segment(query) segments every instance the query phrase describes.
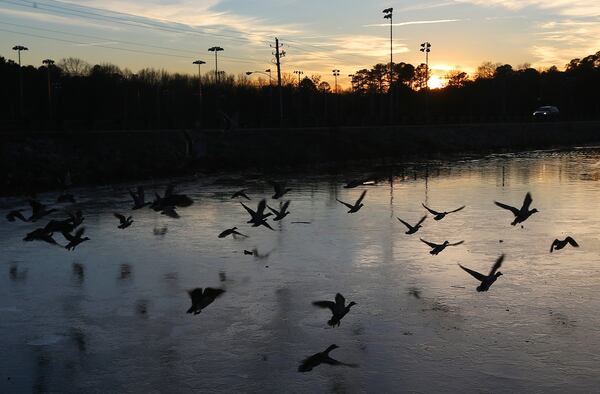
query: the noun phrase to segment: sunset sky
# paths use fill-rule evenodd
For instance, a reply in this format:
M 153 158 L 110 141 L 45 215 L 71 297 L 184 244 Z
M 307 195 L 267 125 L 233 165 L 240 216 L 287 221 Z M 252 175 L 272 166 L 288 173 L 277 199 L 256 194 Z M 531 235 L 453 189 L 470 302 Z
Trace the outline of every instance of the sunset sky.
M 214 59 L 206 49 L 217 44 L 226 50 L 219 55 L 219 68 L 233 74 L 270 68 L 272 56 L 269 44 L 279 37 L 287 54 L 283 62 L 283 71 L 303 70 L 306 75 L 321 74 L 325 80 L 332 80 L 331 69 L 341 69 L 341 84 L 349 83 L 346 75 L 389 59 L 389 26 L 383 18 L 382 8 L 394 7 L 394 61 L 418 64 L 425 59 L 418 46 L 426 40 L 432 44 L 430 63 L 434 76 L 441 77 L 449 70 L 456 68 L 471 72 L 483 61 L 517 64 L 528 63 L 541 67 L 556 65 L 562 68 L 572 58 L 585 56 L 600 50 L 600 0 L 524 0 L 344 1 L 286 0 L 99 0 L 53 1 L 0 0 L 0 56 L 17 59 L 11 47 L 18 43 L 30 48 L 22 57 L 25 64 L 39 65 L 44 58 L 80 57 L 91 63 L 109 62 L 136 71 L 146 67 L 163 68 L 172 72 L 194 73 L 197 69 L 190 63 L 197 58 L 207 61 L 206 71 L 214 68 Z

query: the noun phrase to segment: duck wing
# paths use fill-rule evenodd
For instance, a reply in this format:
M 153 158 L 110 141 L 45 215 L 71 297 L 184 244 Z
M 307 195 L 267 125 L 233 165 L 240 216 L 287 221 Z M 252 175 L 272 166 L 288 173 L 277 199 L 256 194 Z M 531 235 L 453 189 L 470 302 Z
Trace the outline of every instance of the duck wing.
M 426 244 L 432 248 L 438 247 L 439 245 L 432 242 L 427 241 L 421 238 L 420 239 L 421 241 Z
M 312 305 L 322 308 L 326 308 L 331 310 L 332 314 L 334 312 L 335 304 L 334 302 L 330 301 L 314 301 L 316 302 L 312 302 Z
M 516 216 L 517 216 L 520 214 L 520 210 L 516 208 L 500 202 L 494 201 L 494 204 L 497 205 L 497 206 L 510 211 Z
M 459 264 L 458 264 L 462 269 L 471 275 L 478 280 L 481 281 L 485 280 L 486 277 L 482 274 L 478 272 L 465 267 Z
M 404 221 L 398 217 L 396 218 L 409 229 L 409 230 L 413 228 L 413 226 L 412 226 L 408 223 Z
M 575 247 L 579 247 L 579 245 L 572 237 L 568 236 L 565 240 L 567 242 L 572 246 Z
M 491 270 L 489 274 L 489 276 L 491 276 L 495 274 L 496 272 L 501 266 L 504 260 L 505 256 L 503 253 L 496 261 Z
M 459 211 L 465 208 L 466 206 L 464 205 L 454 210 L 447 212 L 448 213 L 454 213 Z
M 354 206 L 348 203 L 342 201 L 338 199 L 336 199 L 336 200 L 344 205 L 350 209 L 353 209 L 354 207 Z
M 524 200 L 522 208 L 523 209 L 526 211 L 528 211 L 530 206 L 532 202 L 532 198 L 530 193 L 528 192 L 525 197 Z
M 357 206 L 361 203 L 365 196 L 367 192 L 367 190 L 364 190 L 359 197 L 355 204 Z
M 433 215 L 438 215 L 441 213 L 436 211 L 428 207 L 423 203 L 422 202 L 422 206 Z

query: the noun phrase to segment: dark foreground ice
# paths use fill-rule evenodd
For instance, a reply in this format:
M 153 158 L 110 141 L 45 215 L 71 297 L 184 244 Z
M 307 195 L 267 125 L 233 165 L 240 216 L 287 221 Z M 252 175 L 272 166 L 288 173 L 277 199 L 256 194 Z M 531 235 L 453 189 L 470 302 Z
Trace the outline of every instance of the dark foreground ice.
M 250 227 L 241 204 L 229 199 L 232 192 L 246 186 L 254 204 L 273 193 L 261 178 L 224 180 L 211 178 L 180 182 L 179 190 L 193 196 L 195 205 L 180 210 L 181 219 L 171 219 L 147 209 L 130 212 L 126 185 L 72 190 L 79 202 L 71 208 L 84 210 L 87 241 L 71 252 L 47 244 L 22 242 L 24 234 L 45 223 L 0 222 L 0 392 L 154 393 L 231 392 L 343 393 L 370 392 L 467 392 L 504 393 L 527 392 L 598 392 L 600 381 L 600 150 L 580 150 L 492 156 L 482 159 L 394 168 L 392 181 L 381 178 L 376 185 L 344 190 L 343 181 L 353 176 L 289 176 L 291 214 L 271 230 Z M 313 300 L 332 299 L 338 291 L 357 304 L 335 329 L 326 324 L 331 314 L 310 304 Z M 476 293 L 477 282 L 458 267 L 458 263 L 485 273 L 501 253 L 506 253 L 503 274 L 487 293 Z M 509 226 L 513 215 L 492 205 L 495 200 L 519 206 L 527 190 L 533 194 L 533 206 L 541 211 L 524 223 L 524 228 Z M 227 292 L 198 315 L 185 314 L 190 305 L 187 290 L 199 287 L 223 287 Z M 436 223 L 430 216 L 416 235 L 406 235 L 396 216 L 415 223 L 424 213 L 421 202 L 442 210 L 468 206 Z M 340 346 L 330 356 L 358 367 L 321 365 L 306 373 L 297 372 L 301 360 L 333 344 Z M 465 240 L 464 244 L 431 256 L 419 237 L 436 242 Z M 548 253 L 552 240 L 571 234 L 582 246 Z M 351 215 L 335 198 L 352 202 L 366 189 L 365 207 Z M 113 212 L 133 213 L 134 224 L 125 230 L 118 230 Z M 236 225 L 249 239 L 216 238 L 222 230 Z M 26 206 L 21 198 L 1 199 L 2 212 Z M 266 256 L 259 258 L 242 254 L 254 248 Z M 44 202 L 51 203 L 57 194 L 39 195 Z

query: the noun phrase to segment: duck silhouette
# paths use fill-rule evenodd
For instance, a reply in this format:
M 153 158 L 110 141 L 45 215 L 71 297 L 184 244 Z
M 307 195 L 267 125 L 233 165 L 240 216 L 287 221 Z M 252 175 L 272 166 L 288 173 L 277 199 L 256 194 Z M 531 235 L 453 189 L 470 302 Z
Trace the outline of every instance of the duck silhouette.
M 133 200 L 133 205 L 132 210 L 137 210 L 149 205 L 151 205 L 151 202 L 146 202 L 145 199 L 145 194 L 144 187 L 142 186 L 138 186 L 136 192 L 129 190 L 130 195 Z
M 409 235 L 415 233 L 422 227 L 422 223 L 426 220 L 427 216 L 424 216 L 413 226 L 398 217 L 397 218 L 400 222 L 406 226 L 408 230 L 404 233 Z
M 316 301 L 312 303 L 315 306 L 322 308 L 327 308 L 332 312 L 332 316 L 328 323 L 330 327 L 340 326 L 341 320 L 350 310 L 350 308 L 357 304 L 354 302 L 350 302 L 347 306 L 345 303 L 345 298 L 338 292 L 335 297 L 335 302 L 331 301 Z
M 83 227 L 78 229 L 74 235 L 67 233 L 63 233 L 63 236 L 70 242 L 64 247 L 68 250 L 74 250 L 77 246 L 83 242 L 90 240 L 90 238 L 86 237 L 82 237 L 85 231 L 85 227 L 84 229 Z
M 567 244 L 569 244 L 574 247 L 579 247 L 579 245 L 572 237 L 568 236 L 563 240 L 555 239 L 551 245 L 550 252 L 551 253 L 555 250 L 560 250 L 564 248 Z
M 287 188 L 285 188 L 284 185 L 274 181 L 270 181 L 268 182 L 274 189 L 274 195 L 271 197 L 274 199 L 278 199 L 282 197 L 287 193 L 293 189 Z
M 467 206 L 462 206 L 456 209 L 450 211 L 438 212 L 428 207 L 424 204 L 422 202 L 422 206 L 433 215 L 434 215 L 434 220 L 438 221 L 443 219 L 448 214 L 457 212 L 465 208 Z
M 532 198 L 530 193 L 528 192 L 525 197 L 522 205 L 520 209 L 516 208 L 500 202 L 494 201 L 495 205 L 504 209 L 511 211 L 515 217 L 511 225 L 515 226 L 517 224 L 526 221 L 532 214 L 540 212 L 536 209 L 529 209 L 532 202 Z
M 347 213 L 354 213 L 359 211 L 364 205 L 362 202 L 365 196 L 367 191 L 365 189 L 361 194 L 357 200 L 353 205 L 342 201 L 336 198 L 336 200 L 344 205 L 350 209 Z
M 29 222 L 35 222 L 40 219 L 58 210 L 53 208 L 51 209 L 47 209 L 47 206 L 43 204 L 36 200 L 30 200 L 29 203 L 32 209 L 32 215 L 28 219 Z
M 112 214 L 118 219 L 119 219 L 120 223 L 118 226 L 119 229 L 124 229 L 132 225 L 133 221 L 133 220 L 132 216 L 125 217 L 124 215 L 117 213 Z
M 280 205 L 279 210 L 274 209 L 267 205 L 268 209 L 276 216 L 272 219 L 275 221 L 279 221 L 286 217 L 290 212 L 288 211 L 287 210 L 290 204 L 290 201 L 286 201 L 283 205 L 280 201 Z
M 424 240 L 424 239 L 420 238 L 421 241 L 431 247 L 432 249 L 429 254 L 436 255 L 437 255 L 445 249 L 446 247 L 451 246 L 456 246 L 461 244 L 464 243 L 464 240 L 454 243 L 450 243 L 449 241 L 445 240 L 442 244 L 438 244 Z
M 310 371 L 314 368 L 321 364 L 326 364 L 336 366 L 340 366 L 357 367 L 357 364 L 352 364 L 344 363 L 330 357 L 328 353 L 335 349 L 340 347 L 335 344 L 331 344 L 325 351 L 317 353 L 303 360 L 300 365 L 298 369 L 299 372 L 306 372 Z
M 28 219 L 25 218 L 21 212 L 23 211 L 20 209 L 18 210 L 14 210 L 10 212 L 6 215 L 6 219 L 10 222 L 14 222 L 17 218 L 18 219 L 24 222 L 28 222 Z
M 241 197 L 247 199 L 247 200 L 251 200 L 251 198 L 246 194 L 246 190 L 248 189 L 241 189 L 243 190 L 236 191 L 231 197 L 231 199 L 238 198 L 236 197 Z
M 458 264 L 462 269 L 481 282 L 479 286 L 475 289 L 479 292 L 489 291 L 488 290 L 492 284 L 496 281 L 499 276 L 503 275 L 498 269 L 500 268 L 504 260 L 505 256 L 503 253 L 496 261 L 492 268 L 490 272 L 487 276 Z
M 248 237 L 248 236 L 241 233 L 237 231 L 237 227 L 232 227 L 234 228 L 227 229 L 221 232 L 218 236 L 218 238 L 224 238 L 230 235 L 234 236 L 233 237 L 237 236 Z
M 222 289 L 206 288 L 204 290 L 201 288 L 197 288 L 188 292 L 191 299 L 192 305 L 187 311 L 187 313 L 192 313 L 195 315 L 199 314 L 205 308 L 212 303 L 226 291 Z

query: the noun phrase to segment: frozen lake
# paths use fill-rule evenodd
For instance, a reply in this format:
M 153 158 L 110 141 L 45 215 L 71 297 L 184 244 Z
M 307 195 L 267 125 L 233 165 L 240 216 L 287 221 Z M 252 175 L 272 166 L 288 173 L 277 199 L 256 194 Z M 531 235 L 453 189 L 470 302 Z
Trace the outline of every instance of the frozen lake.
M 231 193 L 247 187 L 251 206 L 273 193 L 261 176 L 180 180 L 177 190 L 193 197 L 195 204 L 179 210 L 181 219 L 172 219 L 148 209 L 132 211 L 126 185 L 71 190 L 79 202 L 56 207 L 83 210 L 88 240 L 72 252 L 41 242 L 22 242 L 26 233 L 64 215 L 61 211 L 34 223 L 0 221 L 0 392 L 171 393 L 212 392 L 350 392 L 496 392 L 598 392 L 600 377 L 600 149 L 582 149 L 490 156 L 482 159 L 400 166 L 383 174 L 376 185 L 344 189 L 345 180 L 364 174 L 287 177 L 291 214 L 270 230 L 247 225 L 248 215 Z M 335 329 L 326 325 L 331 314 L 310 304 L 317 300 L 332 300 L 338 291 L 357 304 Z M 459 268 L 457 262 L 486 274 L 500 253 L 506 254 L 501 276 L 488 292 L 476 293 L 477 281 Z M 198 287 L 224 288 L 227 292 L 198 315 L 185 314 L 191 303 L 186 291 Z M 521 226 L 511 227 L 512 214 L 493 205 L 494 199 L 518 207 L 529 190 L 538 212 Z M 340 346 L 329 355 L 357 367 L 321 365 L 307 373 L 297 372 L 301 360 L 333 344 Z M 465 209 L 436 222 L 430 215 L 418 233 L 408 236 L 396 216 L 414 224 L 425 212 L 421 202 L 441 211 L 466 205 Z M 435 242 L 466 240 L 434 257 L 418 237 Z M 581 246 L 548 253 L 553 239 L 572 235 Z M 335 199 L 352 202 L 366 189 L 365 206 L 353 215 Z M 0 199 L 1 212 L 28 207 L 25 199 Z M 132 213 L 134 225 L 121 231 L 112 212 Z M 217 238 L 218 233 L 235 225 L 250 238 Z M 168 180 L 146 185 L 147 195 L 163 191 Z M 55 205 L 56 192 L 37 196 L 43 203 Z M 255 248 L 265 257 L 259 258 L 242 253 Z M 66 244 L 58 233 L 55 240 Z

